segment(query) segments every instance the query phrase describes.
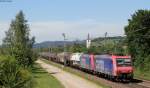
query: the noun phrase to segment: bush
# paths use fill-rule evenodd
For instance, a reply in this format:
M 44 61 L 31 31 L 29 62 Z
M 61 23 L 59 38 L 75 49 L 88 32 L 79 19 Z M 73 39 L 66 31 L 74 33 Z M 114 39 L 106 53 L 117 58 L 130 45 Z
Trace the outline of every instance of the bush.
M 31 88 L 32 77 L 29 71 L 25 69 L 24 69 L 17 65 L 16 61 L 13 57 L 7 56 L 0 56 L 0 88 Z
M 146 58 L 145 56 L 144 63 L 144 70 L 145 72 L 149 72 L 150 74 L 150 56 L 149 54 Z

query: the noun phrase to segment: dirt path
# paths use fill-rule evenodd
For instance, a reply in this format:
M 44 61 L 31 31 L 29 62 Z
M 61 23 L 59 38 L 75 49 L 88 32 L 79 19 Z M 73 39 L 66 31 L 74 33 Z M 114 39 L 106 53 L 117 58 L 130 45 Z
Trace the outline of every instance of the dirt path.
M 48 72 L 58 79 L 65 87 L 66 88 L 103 88 L 89 81 L 77 76 L 70 73 L 64 71 L 59 68 L 53 66 L 49 64 L 47 64 L 40 60 L 38 60 L 37 63 L 39 63 L 45 70 L 46 68 L 47 73 Z

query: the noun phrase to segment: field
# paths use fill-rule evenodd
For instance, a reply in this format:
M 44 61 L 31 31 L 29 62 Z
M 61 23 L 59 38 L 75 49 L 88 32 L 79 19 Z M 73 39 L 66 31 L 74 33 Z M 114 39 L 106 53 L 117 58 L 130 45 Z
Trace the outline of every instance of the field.
M 51 75 L 49 74 L 44 70 L 40 67 L 41 66 L 37 64 L 33 66 L 35 67 L 32 69 L 33 75 L 34 79 L 33 77 L 35 83 L 34 83 L 33 87 L 34 86 L 33 88 L 64 88 L 64 86 L 55 78 Z

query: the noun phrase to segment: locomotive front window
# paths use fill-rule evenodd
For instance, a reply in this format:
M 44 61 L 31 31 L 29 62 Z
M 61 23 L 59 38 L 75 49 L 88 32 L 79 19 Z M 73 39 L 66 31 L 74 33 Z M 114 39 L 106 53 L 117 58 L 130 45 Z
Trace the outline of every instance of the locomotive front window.
M 125 58 L 118 58 L 116 59 L 117 65 L 118 66 L 131 66 L 131 59 Z

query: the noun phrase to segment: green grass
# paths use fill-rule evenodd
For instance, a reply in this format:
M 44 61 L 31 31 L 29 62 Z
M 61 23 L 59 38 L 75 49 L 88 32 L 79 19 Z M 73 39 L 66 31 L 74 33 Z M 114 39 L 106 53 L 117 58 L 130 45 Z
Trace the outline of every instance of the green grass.
M 66 67 L 62 69 L 65 71 L 73 74 L 74 74 L 85 79 L 95 83 L 96 84 L 104 88 L 111 88 L 108 86 L 103 84 L 96 79 L 94 79 L 94 78 L 89 76 L 89 74 L 81 73 L 83 72 L 79 73 L 78 71 L 68 67 Z M 39 59 L 41 60 L 48 64 L 50 64 L 59 68 L 61 68 L 63 67 L 59 64 L 49 61 L 45 59 Z
M 64 88 L 64 86 L 54 77 L 41 68 L 40 65 L 36 64 L 35 64 L 33 69 L 32 70 L 33 75 L 33 79 L 35 83 L 33 84 L 33 88 Z
M 150 72 L 142 72 L 138 70 L 135 70 L 134 73 L 134 77 L 138 79 L 150 80 Z

